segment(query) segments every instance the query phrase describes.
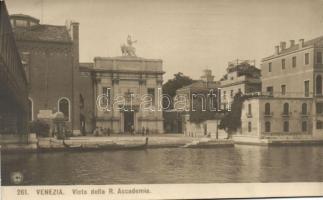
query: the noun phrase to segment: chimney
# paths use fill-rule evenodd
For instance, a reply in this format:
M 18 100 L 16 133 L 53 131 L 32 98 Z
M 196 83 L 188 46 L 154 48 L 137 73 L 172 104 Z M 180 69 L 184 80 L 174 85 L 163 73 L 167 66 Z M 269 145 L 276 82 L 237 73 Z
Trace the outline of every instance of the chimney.
M 304 39 L 299 39 L 299 43 L 301 49 L 302 48 L 304 47 Z
M 290 40 L 290 47 L 293 47 L 295 44 L 295 40 Z
M 275 52 L 277 56 L 279 53 L 279 46 L 277 46 L 279 45 L 275 46 Z
M 286 42 L 280 42 L 280 45 L 281 51 L 286 49 Z
M 75 64 L 79 62 L 79 24 L 78 22 L 70 21 L 66 21 L 66 26 L 73 43 L 73 49 L 74 49 L 73 53 L 75 61 Z

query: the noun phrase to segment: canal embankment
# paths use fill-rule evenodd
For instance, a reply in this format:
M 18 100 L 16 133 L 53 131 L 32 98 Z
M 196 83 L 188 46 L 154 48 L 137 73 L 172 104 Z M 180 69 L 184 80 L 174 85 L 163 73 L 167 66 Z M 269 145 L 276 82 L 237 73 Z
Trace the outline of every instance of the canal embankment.
M 26 152 L 39 152 L 62 151 L 81 151 L 104 150 L 140 149 L 153 148 L 206 148 L 229 147 L 235 146 L 232 140 L 217 140 L 213 138 L 201 138 L 181 136 L 169 136 L 161 135 L 159 136 L 103 136 L 95 137 L 91 136 L 73 137 L 64 140 L 60 139 L 52 138 L 39 138 L 32 143 L 22 145 L 6 145 L 2 146 L 1 151 L 6 152 L 17 152 L 21 151 Z
M 215 148 L 234 147 L 234 145 L 246 145 L 265 146 L 269 147 L 274 146 L 288 146 L 311 145 L 323 145 L 323 138 L 305 137 L 280 137 L 266 138 L 234 136 L 233 139 L 218 139 L 206 137 L 191 137 L 180 135 L 163 134 L 159 135 L 142 136 L 136 135 L 123 135 L 101 136 L 96 137 L 92 136 L 87 136 L 71 137 L 67 139 L 45 138 L 33 138 L 26 144 L 1 144 L 1 152 L 7 153 L 24 152 L 44 152 L 67 151 L 91 151 L 114 150 L 148 149 L 151 148 Z

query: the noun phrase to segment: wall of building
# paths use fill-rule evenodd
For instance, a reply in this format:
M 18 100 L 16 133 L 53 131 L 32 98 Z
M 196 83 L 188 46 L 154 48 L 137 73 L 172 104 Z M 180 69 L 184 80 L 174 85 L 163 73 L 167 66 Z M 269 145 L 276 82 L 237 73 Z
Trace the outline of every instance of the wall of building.
M 313 96 L 313 87 L 314 89 L 313 80 L 314 52 L 313 47 L 309 47 L 298 50 L 292 53 L 273 56 L 272 58 L 264 59 L 263 63 L 261 67 L 262 75 L 262 91 L 266 93 L 267 87 L 274 87 L 274 96 L 305 97 L 304 81 L 309 81 L 309 85 L 310 90 L 309 92 L 310 96 Z M 281 89 L 281 85 L 286 85 L 286 94 L 282 95 Z M 305 54 L 309 52 L 309 63 L 305 65 Z M 296 67 L 292 67 L 292 58 L 296 56 Z M 282 59 L 285 59 L 285 69 L 282 69 Z M 271 72 L 269 72 L 269 63 L 271 63 Z
M 52 110 L 53 113 L 58 111 L 58 101 L 62 98 L 66 98 L 70 103 L 70 118 L 68 122 L 68 125 L 71 130 L 79 130 L 79 121 L 75 121 L 72 128 L 72 118 L 80 114 L 76 109 L 73 115 L 73 81 L 72 74 L 74 73 L 72 51 L 72 47 L 70 43 L 57 43 L 33 42 L 17 41 L 19 51 L 22 54 L 27 52 L 28 56 L 25 55 L 27 69 L 29 73 L 30 98 L 33 104 L 33 115 L 35 120 L 40 110 Z
M 228 135 L 223 129 L 219 129 L 218 126 L 219 123 L 220 125 L 220 120 L 207 120 L 200 123 L 195 123 L 190 121 L 189 118 L 190 118 L 189 115 L 185 115 L 184 118 L 183 128 L 183 132 L 185 136 L 194 137 L 207 137 L 216 138 L 217 135 L 218 139 L 225 139 L 229 136 Z
M 260 117 L 261 110 L 260 109 L 259 100 L 257 99 L 251 99 L 243 102 L 242 106 L 241 115 L 241 129 L 240 133 L 243 135 L 249 135 L 256 136 L 260 136 L 261 132 Z M 249 106 L 251 106 L 251 112 L 249 112 Z
M 287 135 L 311 135 L 313 131 L 313 121 L 314 115 L 313 108 L 314 109 L 312 100 L 307 98 L 268 98 L 255 98 L 247 100 L 243 103 L 241 118 L 242 124 L 242 134 L 249 135 L 255 135 L 260 137 L 264 136 Z M 289 107 L 288 115 L 283 114 L 284 106 L 285 103 L 288 103 Z M 306 103 L 307 107 L 307 110 L 306 114 L 302 114 L 302 103 Z M 266 102 L 270 104 L 270 112 L 265 114 L 265 106 Z M 289 122 L 289 131 L 284 131 L 284 122 Z M 305 131 L 302 130 L 302 125 L 303 121 L 307 123 L 307 127 Z M 266 122 L 270 122 L 270 131 L 266 132 Z M 252 128 L 250 132 L 248 129 L 248 123 L 251 122 Z M 248 112 L 248 107 L 249 103 L 251 106 L 251 116 Z
M 94 111 L 96 107 L 96 103 L 94 100 L 94 88 L 93 81 L 90 70 L 88 69 L 81 69 L 80 72 L 79 83 L 80 97 L 79 95 L 80 101 L 80 129 L 82 134 L 94 133 L 93 132 L 95 124 Z

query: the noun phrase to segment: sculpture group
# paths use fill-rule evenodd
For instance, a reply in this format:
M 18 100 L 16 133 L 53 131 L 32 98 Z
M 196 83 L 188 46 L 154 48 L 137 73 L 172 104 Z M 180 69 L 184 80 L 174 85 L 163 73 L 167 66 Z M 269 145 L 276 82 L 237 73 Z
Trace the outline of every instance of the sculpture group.
M 135 50 L 136 50 L 132 45 L 137 42 L 136 40 L 134 41 L 132 40 L 130 35 L 128 35 L 127 40 L 127 45 L 125 44 L 121 45 L 122 56 L 136 56 Z

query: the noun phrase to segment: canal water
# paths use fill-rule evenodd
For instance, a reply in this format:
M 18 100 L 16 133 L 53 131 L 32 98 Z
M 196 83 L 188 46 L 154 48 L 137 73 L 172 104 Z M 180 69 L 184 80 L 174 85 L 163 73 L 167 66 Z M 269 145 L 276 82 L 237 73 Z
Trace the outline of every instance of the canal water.
M 167 148 L 140 150 L 128 150 L 93 152 L 61 152 L 36 154 L 14 154 L 2 155 L 1 163 L 2 185 L 13 185 L 10 181 L 10 174 L 17 171 L 22 173 L 24 177 L 23 185 L 40 185 L 91 184 L 134 184 L 169 183 L 205 183 L 248 182 L 298 182 L 323 181 L 323 146 L 260 147 L 261 146 L 237 146 L 233 148 L 199 149 L 177 148 Z

